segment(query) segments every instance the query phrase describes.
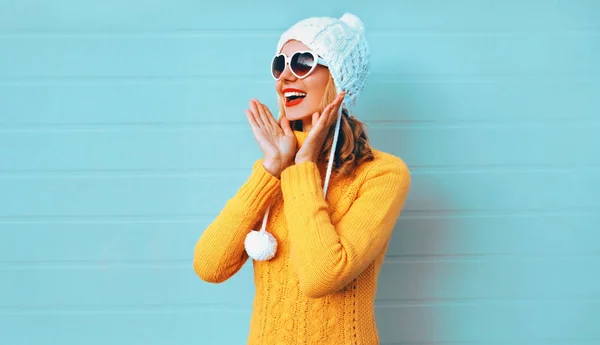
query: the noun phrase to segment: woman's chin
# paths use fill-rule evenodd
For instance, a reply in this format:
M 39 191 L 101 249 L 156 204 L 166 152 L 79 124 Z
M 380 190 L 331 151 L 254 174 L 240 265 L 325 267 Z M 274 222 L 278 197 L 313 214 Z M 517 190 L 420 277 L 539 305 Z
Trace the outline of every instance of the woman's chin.
M 286 111 L 286 117 L 290 122 L 294 121 L 298 121 L 303 120 L 308 118 L 309 117 L 304 114 L 293 112 Z
M 286 116 L 289 121 L 308 120 L 310 120 L 312 116 L 312 113 L 306 109 L 300 109 L 286 108 Z

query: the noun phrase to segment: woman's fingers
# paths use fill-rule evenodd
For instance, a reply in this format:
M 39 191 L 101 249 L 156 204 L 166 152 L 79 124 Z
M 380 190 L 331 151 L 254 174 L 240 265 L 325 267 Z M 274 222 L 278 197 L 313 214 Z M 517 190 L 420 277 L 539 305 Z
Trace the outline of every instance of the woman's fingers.
M 340 94 L 334 103 L 334 107 L 331 111 L 328 121 L 328 127 L 332 125 L 337 120 L 341 105 L 344 97 L 344 93 Z
M 318 124 L 319 120 L 321 117 L 321 115 L 317 112 L 315 112 L 312 116 L 311 121 L 312 119 L 312 128 L 315 128 Z
M 252 111 L 251 111 L 247 109 L 245 110 L 246 116 L 250 125 L 251 129 L 255 136 L 258 136 L 260 132 L 260 127 L 256 121 L 256 118 Z
M 341 105 L 345 94 L 344 93 L 340 93 L 336 98 L 328 107 L 329 107 L 325 125 L 328 128 L 334 123 L 338 116 Z
M 264 127 L 264 123 L 260 115 L 259 107 L 258 106 L 257 101 L 253 100 L 251 100 L 249 106 L 250 104 L 250 109 L 256 122 L 257 126 L 262 127 Z
M 265 126 L 265 130 L 272 131 L 273 131 L 272 118 L 270 120 L 269 116 L 270 117 L 268 110 L 267 110 L 265 105 L 257 101 L 256 100 L 258 111 L 259 111 L 259 115 L 264 126 Z
M 284 132 L 285 135 L 287 136 L 291 136 L 293 135 L 293 131 L 291 128 L 290 122 L 289 119 L 288 120 L 286 116 L 283 116 L 281 120 L 281 127 Z
M 275 120 L 267 106 L 261 103 L 257 100 L 253 100 L 252 103 L 254 103 L 256 113 L 257 121 L 261 126 L 265 132 L 268 132 L 273 134 L 277 134 L 281 133 L 281 129 L 279 125 Z
M 333 103 L 332 103 L 325 108 L 319 120 L 319 125 L 318 123 L 319 129 L 325 129 L 326 126 L 329 122 L 329 120 L 328 120 L 331 116 L 332 109 L 333 107 Z
M 267 106 L 264 104 L 260 103 L 262 106 L 267 119 L 268 119 L 269 124 L 273 127 L 277 127 L 278 125 L 278 124 L 274 117 Z
M 324 109 L 322 115 L 318 116 L 318 120 L 316 122 L 313 114 L 313 126 L 317 131 L 326 130 L 332 125 L 337 118 L 338 113 L 342 102 L 344 97 L 344 93 L 342 93 L 337 96 L 335 100 Z
M 245 113 L 247 120 L 251 127 L 256 125 L 256 123 L 254 119 L 253 115 L 251 111 L 247 109 L 245 109 Z

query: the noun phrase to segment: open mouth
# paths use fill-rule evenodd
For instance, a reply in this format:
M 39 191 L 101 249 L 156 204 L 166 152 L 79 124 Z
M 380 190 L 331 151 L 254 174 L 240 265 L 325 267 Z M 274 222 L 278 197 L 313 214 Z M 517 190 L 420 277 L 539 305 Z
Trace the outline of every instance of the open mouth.
M 286 92 L 284 93 L 285 101 L 285 105 L 288 107 L 296 105 L 301 103 L 306 96 L 308 94 L 301 92 Z

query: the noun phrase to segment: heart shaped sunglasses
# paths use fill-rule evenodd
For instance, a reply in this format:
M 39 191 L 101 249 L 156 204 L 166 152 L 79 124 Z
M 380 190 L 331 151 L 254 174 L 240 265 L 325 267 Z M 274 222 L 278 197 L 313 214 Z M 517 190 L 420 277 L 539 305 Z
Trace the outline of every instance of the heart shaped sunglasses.
M 274 79 L 278 81 L 285 68 L 288 64 L 291 72 L 299 79 L 305 78 L 311 74 L 318 64 L 328 67 L 324 60 L 315 53 L 311 51 L 297 51 L 289 57 L 282 53 L 275 56 L 272 61 L 271 66 L 271 72 Z

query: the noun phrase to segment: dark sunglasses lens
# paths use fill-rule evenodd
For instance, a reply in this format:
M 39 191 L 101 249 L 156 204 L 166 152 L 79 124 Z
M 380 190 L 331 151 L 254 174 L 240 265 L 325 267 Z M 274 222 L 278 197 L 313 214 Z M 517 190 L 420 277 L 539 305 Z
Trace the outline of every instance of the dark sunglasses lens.
M 283 71 L 285 67 L 285 59 L 283 55 L 279 55 L 275 57 L 274 56 L 272 63 L 272 73 L 275 78 L 279 78 Z
M 299 76 L 304 76 L 314 67 L 315 61 L 312 55 L 308 53 L 297 53 L 292 56 L 290 64 L 293 71 Z

